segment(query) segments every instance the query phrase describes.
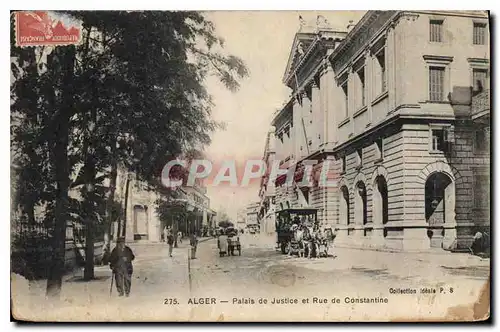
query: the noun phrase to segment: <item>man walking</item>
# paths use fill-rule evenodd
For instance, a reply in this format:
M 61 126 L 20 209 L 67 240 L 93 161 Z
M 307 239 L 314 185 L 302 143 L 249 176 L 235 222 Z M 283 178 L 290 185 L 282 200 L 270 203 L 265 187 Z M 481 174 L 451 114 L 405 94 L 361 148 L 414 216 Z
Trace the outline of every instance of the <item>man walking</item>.
M 195 232 L 193 232 L 190 237 L 191 255 L 191 259 L 195 259 L 196 257 L 196 253 L 198 241 L 197 237 Z
M 174 241 L 174 236 L 172 231 L 170 227 L 168 227 L 166 236 L 166 240 L 169 247 L 169 257 L 173 257 L 172 256 Z
M 112 269 L 115 279 L 116 287 L 120 297 L 124 295 L 124 293 L 128 297 L 130 293 L 131 283 L 133 271 L 133 267 L 132 262 L 135 258 L 135 256 L 130 248 L 127 246 L 125 244 L 124 238 L 118 238 L 116 246 L 112 251 L 110 255 L 110 268 Z

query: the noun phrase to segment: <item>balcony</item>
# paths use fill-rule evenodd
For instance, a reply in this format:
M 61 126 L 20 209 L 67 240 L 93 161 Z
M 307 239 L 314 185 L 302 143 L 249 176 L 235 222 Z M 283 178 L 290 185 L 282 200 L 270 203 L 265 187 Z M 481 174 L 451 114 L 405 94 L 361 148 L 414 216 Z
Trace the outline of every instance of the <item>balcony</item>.
M 471 111 L 471 115 L 472 119 L 476 119 L 485 116 L 489 116 L 490 110 L 490 90 L 485 90 L 472 97 Z

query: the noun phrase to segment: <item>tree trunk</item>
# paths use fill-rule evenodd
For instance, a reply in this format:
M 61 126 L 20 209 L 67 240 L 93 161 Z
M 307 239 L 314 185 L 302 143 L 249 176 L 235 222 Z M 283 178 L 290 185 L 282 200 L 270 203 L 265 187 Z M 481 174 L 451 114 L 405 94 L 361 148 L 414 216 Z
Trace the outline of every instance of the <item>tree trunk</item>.
M 109 193 L 107 201 L 105 222 L 106 224 L 104 228 L 104 249 L 103 264 L 107 264 L 109 255 L 111 250 L 111 230 L 113 226 L 113 222 L 115 203 L 115 194 L 117 182 L 118 168 L 118 163 L 114 159 L 112 165 L 110 176 L 110 180 Z
M 130 178 L 128 174 L 127 173 L 127 177 L 125 189 L 124 210 L 123 218 L 123 222 L 121 231 L 120 236 L 125 237 L 126 235 L 127 220 L 128 204 L 129 196 Z
M 94 231 L 96 219 L 95 220 L 94 201 L 95 201 L 94 190 L 96 173 L 92 155 L 90 155 L 85 165 L 84 174 L 86 178 L 85 184 L 86 188 L 86 193 L 84 203 L 86 210 L 85 214 L 86 216 L 85 241 L 85 257 L 84 276 L 84 280 L 90 280 L 94 279 L 94 239 L 95 231 Z
M 36 224 L 35 211 L 35 204 L 33 200 L 30 200 L 30 201 L 26 210 L 26 212 L 28 220 L 28 224 L 30 225 L 34 225 Z
M 62 83 L 62 104 L 59 109 L 59 113 L 56 119 L 57 123 L 55 133 L 54 151 L 55 169 L 57 186 L 57 190 L 55 206 L 55 222 L 52 243 L 52 256 L 48 279 L 46 292 L 47 296 L 59 298 L 62 285 L 62 279 L 64 272 L 66 231 L 66 226 L 68 215 L 68 205 L 69 201 L 68 194 L 70 182 L 70 173 L 68 156 L 69 122 L 72 111 L 73 103 L 73 90 L 72 83 L 74 72 L 75 50 L 75 46 L 67 46 L 60 49 L 61 54 L 60 59 L 64 75 Z
M 85 257 L 84 276 L 84 280 L 88 281 L 94 279 L 94 220 L 93 215 L 94 215 L 91 203 L 91 199 L 86 202 L 87 208 L 87 215 L 86 217 L 87 221 L 85 231 Z

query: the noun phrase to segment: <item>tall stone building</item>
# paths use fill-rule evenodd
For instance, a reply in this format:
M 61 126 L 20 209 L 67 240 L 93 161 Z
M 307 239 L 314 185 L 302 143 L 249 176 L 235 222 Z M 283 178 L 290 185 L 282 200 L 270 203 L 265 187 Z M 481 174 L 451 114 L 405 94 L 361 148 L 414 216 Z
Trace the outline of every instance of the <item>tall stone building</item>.
M 262 234 L 272 235 L 276 231 L 275 226 L 275 214 L 276 210 L 275 193 L 275 184 L 273 181 L 269 181 L 270 177 L 270 171 L 275 160 L 275 143 L 274 126 L 267 134 L 264 151 L 263 160 L 266 166 L 266 174 L 261 179 L 259 194 L 260 201 L 258 215 L 258 221 L 260 225 Z
M 382 247 L 409 250 L 420 250 L 434 247 L 453 250 L 467 247 L 476 231 L 489 229 L 489 52 L 489 29 L 487 13 L 478 11 L 368 11 L 348 33 L 319 26 L 312 32 L 299 31 L 296 35 L 283 81 L 293 90 L 292 97 L 273 120 L 277 138 L 276 157 L 289 167 L 294 163 L 301 165 L 305 159 L 317 161 L 320 167 L 325 160 L 332 160 L 337 187 L 322 188 L 316 185 L 304 188 L 283 186 L 279 177 L 276 182 L 278 210 L 303 206 L 317 209 L 320 222 L 325 226 L 339 229 L 337 243 L 353 246 Z
M 248 203 L 246 210 L 246 224 L 247 228 L 249 226 L 258 227 L 259 224 L 258 215 L 260 203 L 258 202 L 253 202 L 249 204 Z

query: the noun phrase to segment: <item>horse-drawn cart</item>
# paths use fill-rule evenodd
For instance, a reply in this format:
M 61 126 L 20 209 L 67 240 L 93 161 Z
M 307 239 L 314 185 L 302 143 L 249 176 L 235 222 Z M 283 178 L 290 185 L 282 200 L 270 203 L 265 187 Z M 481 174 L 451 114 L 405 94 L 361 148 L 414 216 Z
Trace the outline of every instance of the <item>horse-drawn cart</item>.
M 297 238 L 297 235 L 301 236 L 300 231 L 302 230 L 301 225 L 312 225 L 317 224 L 317 209 L 309 208 L 289 208 L 277 212 L 276 224 L 277 236 L 277 242 L 283 254 L 291 254 L 300 253 L 306 248 L 303 248 L 303 243 L 301 238 Z
M 218 244 L 219 254 L 221 257 L 226 256 L 235 256 L 235 251 L 237 251 L 239 256 L 241 256 L 241 246 L 240 239 L 238 235 L 238 231 L 233 227 L 228 227 L 220 230 L 220 235 L 217 242 Z

